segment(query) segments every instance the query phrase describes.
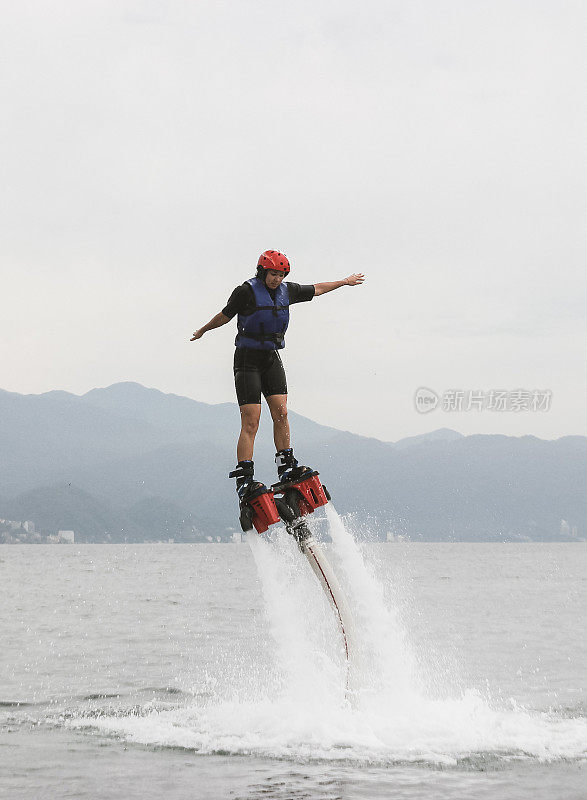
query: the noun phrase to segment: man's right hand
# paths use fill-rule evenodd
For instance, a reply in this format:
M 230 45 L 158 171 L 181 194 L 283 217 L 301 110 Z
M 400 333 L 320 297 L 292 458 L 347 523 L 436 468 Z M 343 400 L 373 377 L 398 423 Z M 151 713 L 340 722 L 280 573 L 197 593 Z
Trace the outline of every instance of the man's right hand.
M 221 312 L 217 314 L 207 323 L 201 328 L 194 332 L 190 341 L 194 341 L 202 337 L 207 332 L 217 328 L 229 322 L 231 318 Z

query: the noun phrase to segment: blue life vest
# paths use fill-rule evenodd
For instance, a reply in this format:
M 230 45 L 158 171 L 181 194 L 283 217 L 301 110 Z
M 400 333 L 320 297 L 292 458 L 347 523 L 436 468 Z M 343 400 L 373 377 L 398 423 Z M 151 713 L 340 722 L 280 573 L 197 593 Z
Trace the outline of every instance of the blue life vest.
M 289 291 L 286 283 L 282 282 L 275 291 L 275 302 L 272 298 L 266 286 L 263 281 L 255 277 L 246 281 L 253 289 L 256 308 L 254 312 L 248 315 L 239 314 L 237 320 L 238 333 L 235 342 L 235 346 L 254 349 L 269 350 L 282 349 L 285 345 L 284 337 L 289 321 Z

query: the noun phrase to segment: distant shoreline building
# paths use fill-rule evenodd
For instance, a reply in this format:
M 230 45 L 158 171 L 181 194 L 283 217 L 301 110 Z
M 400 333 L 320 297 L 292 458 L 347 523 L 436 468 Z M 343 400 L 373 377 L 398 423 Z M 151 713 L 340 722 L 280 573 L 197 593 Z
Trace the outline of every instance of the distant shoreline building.
M 75 533 L 71 530 L 60 530 L 55 534 L 51 534 L 47 535 L 38 530 L 34 522 L 28 520 L 24 521 L 17 521 L 5 519 L 0 519 L 0 544 L 73 544 L 75 541 Z

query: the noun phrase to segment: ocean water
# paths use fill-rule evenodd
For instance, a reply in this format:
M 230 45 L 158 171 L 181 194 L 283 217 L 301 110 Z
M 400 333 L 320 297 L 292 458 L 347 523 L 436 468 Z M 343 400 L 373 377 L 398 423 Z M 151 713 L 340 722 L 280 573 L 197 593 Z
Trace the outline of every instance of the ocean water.
M 0 551 L 0 797 L 13 798 L 313 798 L 459 798 L 578 800 L 586 797 L 587 724 L 583 691 L 587 666 L 585 630 L 587 551 L 584 544 L 454 544 L 388 543 L 357 544 L 356 522 L 342 521 L 330 506 L 326 524 L 333 541 L 324 548 L 339 577 L 354 617 L 349 665 L 336 618 L 306 560 L 283 529 L 243 544 L 4 546 Z

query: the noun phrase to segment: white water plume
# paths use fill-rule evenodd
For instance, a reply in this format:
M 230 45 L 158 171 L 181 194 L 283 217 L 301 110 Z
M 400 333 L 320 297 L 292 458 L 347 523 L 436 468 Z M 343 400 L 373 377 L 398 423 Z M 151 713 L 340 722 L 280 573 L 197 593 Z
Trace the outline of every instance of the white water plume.
M 371 699 L 379 706 L 383 693 L 388 700 L 401 705 L 412 704 L 418 694 L 415 664 L 406 636 L 395 610 L 386 605 L 382 587 L 368 569 L 358 546 L 330 502 L 326 508 L 330 534 L 341 580 L 354 616 L 354 630 L 353 641 L 357 650 L 350 655 L 355 667 L 352 671 L 354 683 L 353 689 L 360 704 L 364 706 Z
M 298 698 L 305 697 L 322 703 L 327 696 L 333 701 L 340 700 L 344 693 L 344 678 L 345 666 L 342 644 L 338 638 L 337 624 L 320 586 L 292 537 L 279 529 L 270 542 L 259 536 L 249 535 L 249 542 L 261 578 L 266 613 L 275 643 L 275 667 L 283 677 L 282 691 L 289 696 Z

